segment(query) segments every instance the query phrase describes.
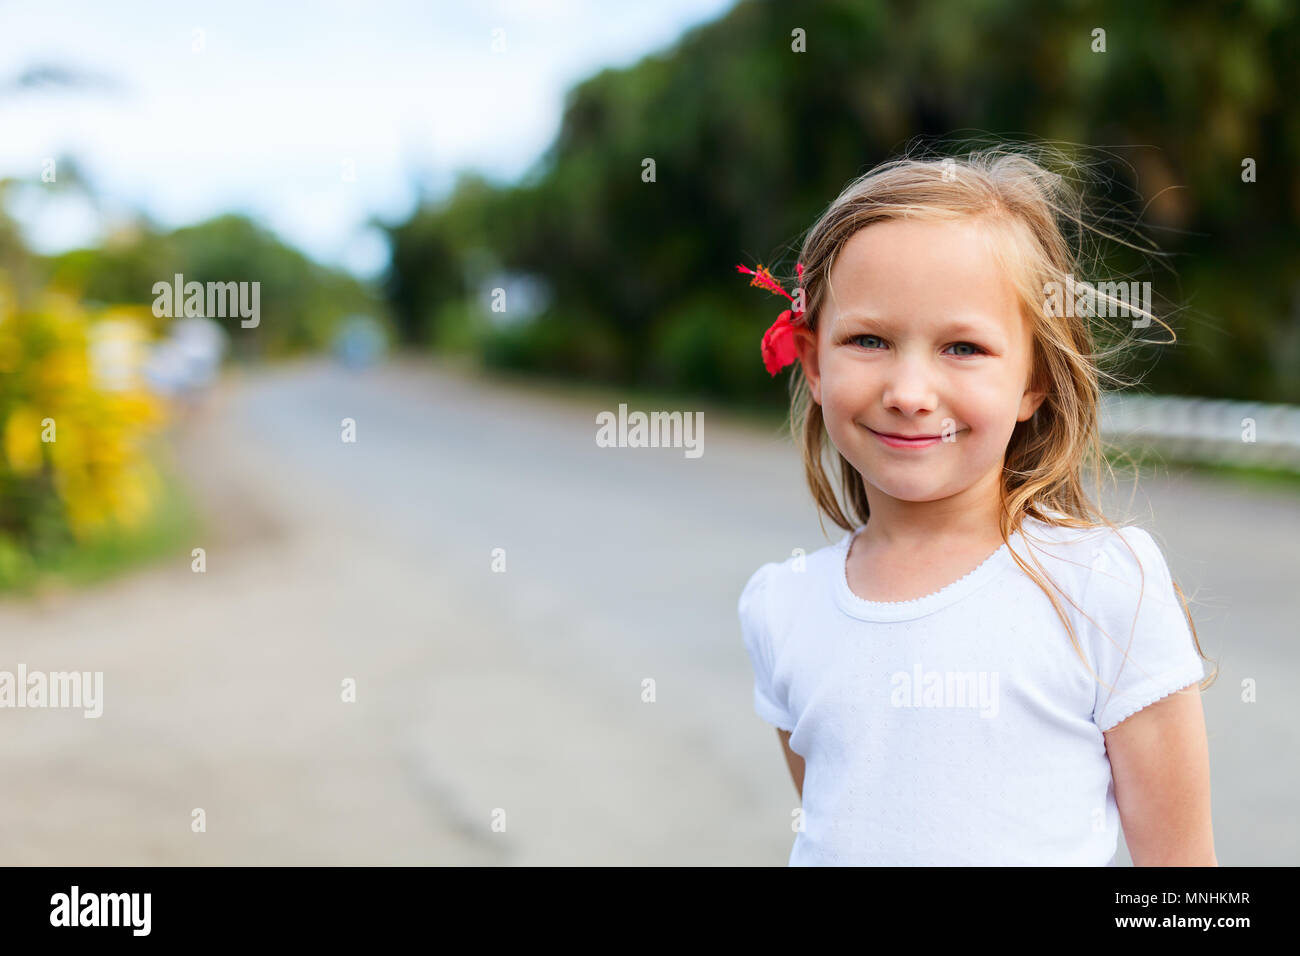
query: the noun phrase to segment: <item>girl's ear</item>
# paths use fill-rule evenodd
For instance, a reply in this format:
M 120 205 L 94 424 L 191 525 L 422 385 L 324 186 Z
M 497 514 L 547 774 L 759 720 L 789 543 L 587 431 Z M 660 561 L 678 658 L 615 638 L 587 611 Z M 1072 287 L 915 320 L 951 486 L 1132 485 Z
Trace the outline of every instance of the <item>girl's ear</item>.
M 1017 417 L 1017 421 L 1025 421 L 1032 417 L 1044 400 L 1046 396 L 1046 392 L 1040 392 L 1026 391 L 1023 396 Z
M 804 375 L 809 384 L 812 397 L 817 404 L 821 405 L 819 364 L 817 332 L 802 325 L 794 326 L 795 343 L 797 354 L 803 370 Z
M 1025 390 L 1023 393 L 1017 415 L 1017 422 L 1023 422 L 1031 419 L 1045 399 L 1052 384 L 1049 377 L 1044 374 L 1044 365 L 1040 357 L 1038 346 L 1034 342 L 1031 331 L 1030 346 L 1030 369 Z M 1026 318 L 1026 329 L 1032 330 L 1032 326 Z
M 1036 381 L 1031 383 L 1023 394 L 1017 416 L 1017 421 L 1025 421 L 1031 418 L 1045 399 L 1047 391 L 1033 390 L 1043 388 L 1042 384 Z

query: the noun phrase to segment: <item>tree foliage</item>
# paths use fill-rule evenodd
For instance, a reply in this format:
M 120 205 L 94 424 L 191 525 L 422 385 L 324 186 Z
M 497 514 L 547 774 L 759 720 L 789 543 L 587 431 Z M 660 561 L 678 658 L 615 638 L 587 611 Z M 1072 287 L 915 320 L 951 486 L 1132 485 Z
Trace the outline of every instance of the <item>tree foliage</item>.
M 464 258 L 483 246 L 506 268 L 543 275 L 555 289 L 554 305 L 531 328 L 505 327 L 483 339 L 489 361 L 616 381 L 699 388 L 748 400 L 784 399 L 784 390 L 742 369 L 759 366 L 758 340 L 776 313 L 735 278 L 734 264 L 762 262 L 789 271 L 801 235 L 847 182 L 915 140 L 967 135 L 1076 144 L 1114 188 L 1106 200 L 1139 215 L 1175 269 L 1147 275 L 1176 307 L 1169 316 L 1179 341 L 1156 352 L 1145 383 L 1162 392 L 1300 401 L 1300 177 L 1300 113 L 1294 108 L 1300 28 L 1296 5 L 1262 0 L 1224 4 L 1174 2 L 1029 5 L 1011 0 L 930 3 L 830 0 L 797 5 L 746 0 L 716 22 L 694 29 L 670 49 L 627 68 L 603 70 L 570 91 L 558 136 L 538 165 L 517 185 L 495 186 L 467 177 L 444 202 L 421 206 L 408 222 L 388 227 L 395 253 L 388 294 L 405 327 L 419 330 L 450 301 L 475 294 L 465 281 Z M 1258 182 L 1242 182 L 1242 163 L 1248 156 L 1257 162 Z M 791 51 L 794 29 L 804 30 L 807 52 Z M 645 159 L 655 160 L 655 182 L 641 179 Z M 1105 30 L 1106 52 L 1094 52 L 1097 28 Z M 1141 268 L 1120 254 L 1116 264 Z

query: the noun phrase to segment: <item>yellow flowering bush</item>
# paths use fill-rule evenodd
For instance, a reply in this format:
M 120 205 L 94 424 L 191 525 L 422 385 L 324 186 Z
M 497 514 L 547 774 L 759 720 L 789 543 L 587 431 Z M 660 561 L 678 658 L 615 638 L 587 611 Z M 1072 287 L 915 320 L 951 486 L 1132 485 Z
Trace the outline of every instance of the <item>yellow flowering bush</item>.
M 86 542 L 116 528 L 137 529 L 149 516 L 161 484 L 147 454 L 146 441 L 165 419 L 164 405 L 146 390 L 118 340 L 115 364 L 133 373 L 106 378 L 97 367 L 94 350 L 100 329 L 135 330 L 135 339 L 141 343 L 150 325 L 149 310 L 118 308 L 90 315 L 71 297 L 48 293 L 35 308 L 21 308 L 6 288 L 0 285 L 0 564 Z

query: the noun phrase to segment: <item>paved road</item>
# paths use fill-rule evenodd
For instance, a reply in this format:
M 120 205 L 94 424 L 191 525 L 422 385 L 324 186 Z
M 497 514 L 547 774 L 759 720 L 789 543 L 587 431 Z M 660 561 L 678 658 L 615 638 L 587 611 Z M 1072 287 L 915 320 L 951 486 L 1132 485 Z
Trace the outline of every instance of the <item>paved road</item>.
M 706 409 L 703 457 L 688 459 L 681 449 L 598 448 L 594 415 L 614 401 L 478 380 L 410 360 L 361 374 L 313 361 L 229 379 L 179 444 L 179 460 L 210 513 L 206 574 L 191 573 L 189 548 L 173 562 L 85 592 L 0 608 L 0 668 L 103 670 L 105 716 L 91 721 L 71 711 L 0 711 L 0 739 L 9 784 L 0 790 L 0 856 L 13 863 L 785 864 L 796 797 L 772 730 L 751 711 L 749 670 L 734 613 L 737 594 L 757 564 L 825 545 L 794 451 L 776 433 Z M 1195 608 L 1203 647 L 1222 664 L 1220 682 L 1207 694 L 1218 854 L 1223 865 L 1299 862 L 1296 680 L 1300 497 L 1184 475 L 1145 480 L 1131 505 L 1127 488 L 1107 500 L 1156 533 Z M 1241 680 L 1258 680 L 1258 703 L 1240 702 Z M 341 419 L 356 420 L 357 443 L 340 441 Z M 206 811 L 207 832 L 191 832 L 193 808 Z M 339 700 L 345 678 L 356 680 L 356 703 Z M 505 549 L 506 572 L 491 570 L 495 548 Z M 655 703 L 642 702 L 644 680 L 654 680 Z

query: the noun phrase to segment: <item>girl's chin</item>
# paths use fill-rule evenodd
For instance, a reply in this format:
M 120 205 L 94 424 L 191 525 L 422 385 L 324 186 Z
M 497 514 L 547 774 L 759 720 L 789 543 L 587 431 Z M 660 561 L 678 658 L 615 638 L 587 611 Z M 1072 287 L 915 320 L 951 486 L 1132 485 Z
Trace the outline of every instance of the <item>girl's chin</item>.
M 891 480 L 883 475 L 874 481 L 869 473 L 863 479 L 875 490 L 895 500 L 920 503 L 949 497 L 949 491 L 937 482 L 914 482 Z

